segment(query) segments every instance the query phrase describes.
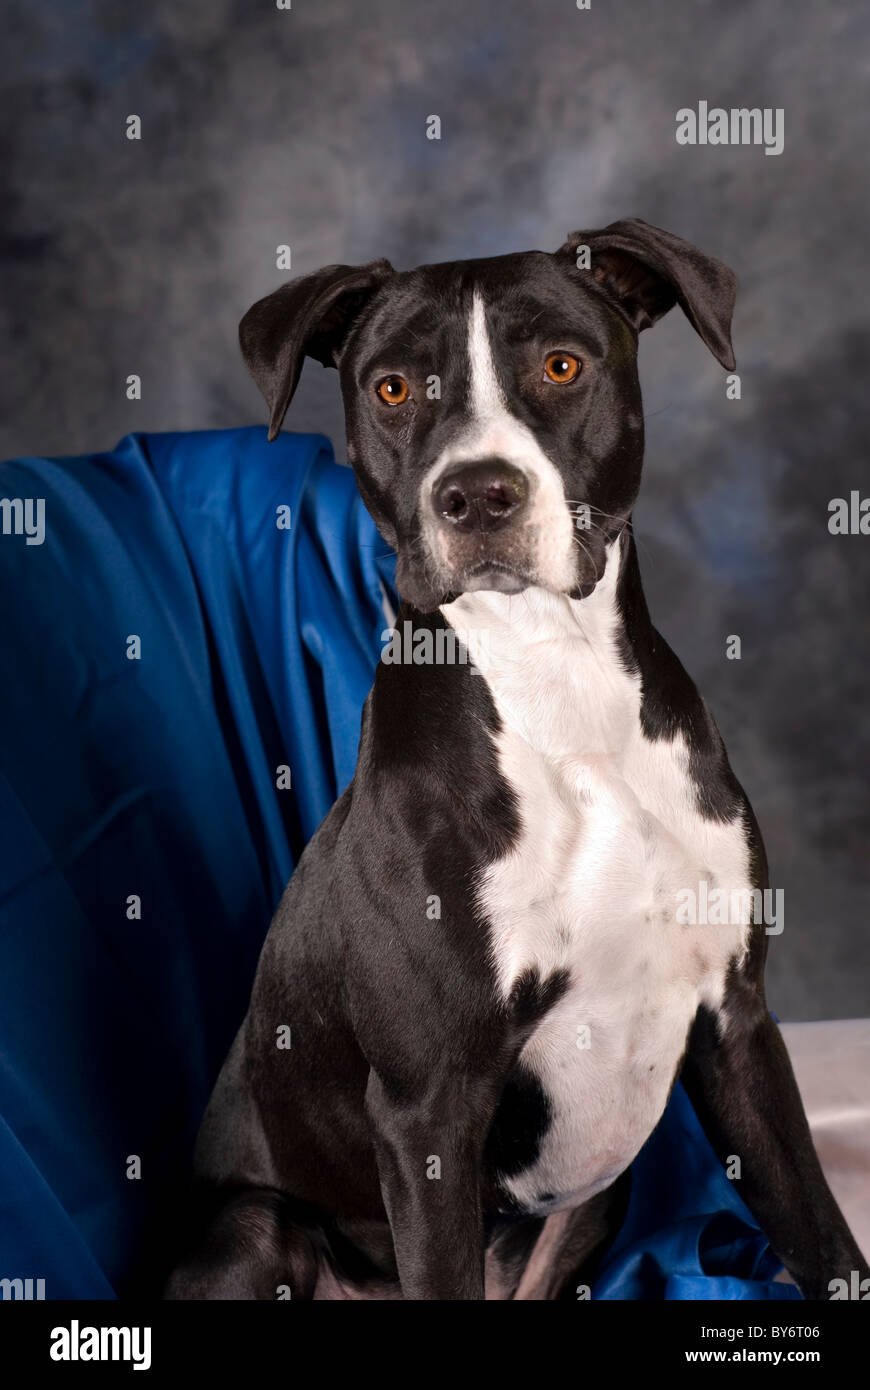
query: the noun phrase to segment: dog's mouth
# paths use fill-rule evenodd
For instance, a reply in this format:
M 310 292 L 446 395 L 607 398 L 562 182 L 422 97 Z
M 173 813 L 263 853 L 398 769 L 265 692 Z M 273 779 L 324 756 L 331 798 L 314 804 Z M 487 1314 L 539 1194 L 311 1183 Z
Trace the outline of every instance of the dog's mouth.
M 427 573 L 404 560 L 400 550 L 396 584 L 401 595 L 421 611 L 433 611 L 443 604 L 452 602 L 464 594 L 480 591 L 496 592 L 508 595 L 516 595 L 540 582 L 531 566 L 492 557 L 483 557 L 462 565 L 440 570 L 437 574 Z
M 451 602 L 464 594 L 480 591 L 496 592 L 508 595 L 516 595 L 534 587 L 576 599 L 588 597 L 595 589 L 603 571 L 603 564 L 593 569 L 592 565 L 581 565 L 569 586 L 555 588 L 541 575 L 533 561 L 512 560 L 485 556 L 456 568 L 443 579 L 447 593 L 439 599 L 440 603 Z
M 508 529 L 495 535 L 477 533 L 441 538 L 440 579 L 451 595 L 487 591 L 510 595 L 518 594 L 531 587 L 542 583 L 539 536 L 536 530 L 526 527 Z
M 599 575 L 586 572 L 587 567 L 578 567 L 582 572 L 575 573 L 572 584 L 556 587 L 540 572 L 533 556 L 506 557 L 483 553 L 459 563 L 440 567 L 435 571 L 414 565 L 400 549 L 397 582 L 400 594 L 422 611 L 431 611 L 466 594 L 484 591 L 515 596 L 535 587 L 576 598 L 584 597 L 595 588 Z
M 419 545 L 399 546 L 397 580 L 399 591 L 412 605 L 423 611 L 430 611 L 463 595 L 483 591 L 507 595 L 518 595 L 531 588 L 539 588 L 576 598 L 584 597 L 593 590 L 603 570 L 603 551 L 600 564 L 595 563 L 599 557 L 589 552 L 597 547 L 594 542 L 583 550 L 575 546 L 571 566 L 547 564 L 548 552 L 537 533 L 532 533 L 525 531 L 494 537 L 471 535 L 455 538 L 427 563 L 421 561 Z

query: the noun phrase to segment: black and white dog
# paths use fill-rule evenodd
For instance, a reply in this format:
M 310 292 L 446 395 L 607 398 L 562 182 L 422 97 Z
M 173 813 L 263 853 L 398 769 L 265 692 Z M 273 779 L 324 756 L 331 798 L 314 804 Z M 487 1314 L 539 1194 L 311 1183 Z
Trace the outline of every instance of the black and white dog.
M 623 1219 L 629 1166 L 659 1120 L 679 1075 L 721 1160 L 741 1158 L 740 1191 L 806 1298 L 827 1298 L 830 1279 L 870 1273 L 821 1172 L 785 1049 L 764 1001 L 765 926 L 751 913 L 752 892 L 767 887 L 765 856 L 756 823 L 704 701 L 649 619 L 629 520 L 642 472 L 643 416 L 636 364 L 637 334 L 678 303 L 703 341 L 728 370 L 735 278 L 723 264 L 640 220 L 574 234 L 556 254 L 532 252 L 395 272 L 387 262 L 329 267 L 288 284 L 253 306 L 240 325 L 243 354 L 271 409 L 270 439 L 279 431 L 306 354 L 340 370 L 350 457 L 365 504 L 398 557 L 399 627 L 461 634 L 465 662 L 381 663 L 364 714 L 357 773 L 308 846 L 268 932 L 245 1019 L 221 1073 L 201 1129 L 195 1165 L 203 1204 L 198 1235 L 168 1284 L 170 1298 L 362 1297 L 419 1299 L 572 1298 Z M 680 895 L 704 885 L 741 904 L 724 925 L 690 924 L 676 910 Z M 293 1046 L 275 1045 L 288 1024 Z

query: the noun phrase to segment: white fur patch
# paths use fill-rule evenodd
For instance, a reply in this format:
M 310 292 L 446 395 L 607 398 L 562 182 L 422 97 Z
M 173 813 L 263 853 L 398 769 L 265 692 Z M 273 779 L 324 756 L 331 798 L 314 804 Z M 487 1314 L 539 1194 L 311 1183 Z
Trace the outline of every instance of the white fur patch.
M 529 550 L 540 584 L 550 590 L 569 590 L 575 585 L 574 529 L 559 471 L 542 450 L 533 432 L 509 410 L 495 371 L 482 297 L 474 292 L 468 328 L 468 348 L 470 371 L 468 420 L 426 474 L 421 485 L 422 536 L 438 566 L 449 565 L 449 536 L 431 517 L 430 497 L 440 477 L 455 464 L 497 457 L 521 469 L 531 484 L 531 504 L 524 521 Z
M 570 971 L 570 989 L 541 1022 L 524 1049 L 521 1060 L 539 1077 L 552 1104 L 553 1118 L 537 1163 L 505 1184 L 526 1210 L 544 1212 L 578 1204 L 606 1186 L 630 1164 L 661 1116 L 697 1005 L 721 1006 L 728 963 L 746 949 L 746 923 L 688 926 L 676 921 L 677 895 L 706 879 L 711 887 L 746 889 L 749 884 L 748 852 L 741 820 L 723 825 L 700 816 L 684 740 L 646 740 L 640 727 L 640 679 L 623 670 L 615 644 L 619 621 L 614 599 L 622 542 L 614 544 L 597 590 L 582 602 L 534 588 L 513 597 L 484 591 L 465 595 L 441 609 L 448 622 L 462 630 L 472 659 L 485 678 L 504 726 L 495 740 L 500 768 L 517 795 L 523 829 L 516 850 L 487 868 L 478 896 L 490 924 L 493 961 L 504 997 L 525 968 L 537 968 L 542 978 L 561 967 Z

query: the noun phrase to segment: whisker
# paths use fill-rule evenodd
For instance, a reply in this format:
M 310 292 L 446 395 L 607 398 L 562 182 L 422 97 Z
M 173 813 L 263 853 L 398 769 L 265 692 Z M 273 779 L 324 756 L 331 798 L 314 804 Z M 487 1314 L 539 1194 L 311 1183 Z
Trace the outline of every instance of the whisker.
M 646 412 L 643 416 L 644 421 L 654 418 L 669 409 L 673 403 L 668 403 L 667 405 L 654 412 L 647 414 Z

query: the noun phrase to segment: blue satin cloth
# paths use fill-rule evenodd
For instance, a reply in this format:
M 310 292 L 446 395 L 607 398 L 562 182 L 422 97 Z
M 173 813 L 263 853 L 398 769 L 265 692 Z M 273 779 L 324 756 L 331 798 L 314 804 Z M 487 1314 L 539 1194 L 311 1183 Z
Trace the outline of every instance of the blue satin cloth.
M 126 436 L 112 453 L 57 460 L 27 458 L 0 465 L 0 498 L 44 500 L 45 541 L 28 546 L 25 535 L 0 536 L 0 1278 L 44 1278 L 47 1298 L 109 1298 L 139 1290 L 144 1254 L 185 1179 L 198 1123 L 224 1054 L 245 1011 L 256 961 L 273 909 L 305 843 L 354 771 L 362 704 L 371 684 L 394 578 L 394 561 L 362 505 L 350 470 L 336 463 L 324 437 L 284 434 L 271 446 L 260 428 L 205 433 Z M 592 1292 L 595 1298 L 797 1298 L 794 1288 L 772 1283 L 778 1263 L 711 1151 L 679 1086 L 662 1123 L 636 1162 L 630 1211 Z M 277 787 L 281 767 L 291 768 L 292 788 Z

